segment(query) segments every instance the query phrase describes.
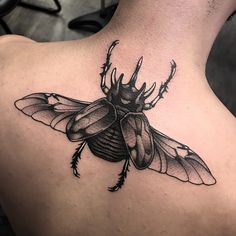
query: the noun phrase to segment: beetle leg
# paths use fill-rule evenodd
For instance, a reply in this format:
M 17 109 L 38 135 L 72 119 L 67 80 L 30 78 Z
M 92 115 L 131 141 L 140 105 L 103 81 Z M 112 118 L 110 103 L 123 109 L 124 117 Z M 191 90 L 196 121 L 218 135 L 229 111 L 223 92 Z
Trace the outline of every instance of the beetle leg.
M 84 147 L 86 143 L 85 141 L 81 143 L 77 149 L 76 147 L 76 152 L 73 154 L 71 162 L 71 167 L 73 170 L 73 174 L 77 177 L 79 178 L 80 176 L 79 171 L 78 173 L 77 167 L 79 160 L 80 158 L 81 160 L 81 154 Z
M 176 71 L 176 64 L 174 60 L 172 60 L 171 65 L 171 71 L 169 76 L 167 80 L 163 83 L 161 85 L 159 89 L 158 95 L 150 102 L 145 104 L 143 109 L 146 110 L 148 110 L 154 107 L 158 101 L 162 98 L 163 98 L 163 96 L 164 92 L 168 92 L 167 89 L 168 89 L 168 85 L 171 80 L 174 76 Z
M 123 185 L 127 176 L 127 172 L 129 171 L 129 166 L 130 166 L 129 162 L 129 158 L 126 159 L 121 172 L 119 174 L 119 178 L 116 184 L 117 185 L 115 185 L 112 187 L 108 187 L 108 189 L 110 192 L 114 192 L 120 190 L 118 189 L 122 188 Z
M 119 42 L 118 40 L 117 40 L 113 42 L 109 48 L 107 54 L 105 63 L 102 66 L 102 72 L 100 74 L 101 78 L 101 82 L 100 86 L 102 90 L 105 95 L 108 93 L 109 89 L 106 84 L 106 75 L 111 66 L 112 63 L 110 61 L 110 56 L 111 58 L 112 51 L 114 48 Z

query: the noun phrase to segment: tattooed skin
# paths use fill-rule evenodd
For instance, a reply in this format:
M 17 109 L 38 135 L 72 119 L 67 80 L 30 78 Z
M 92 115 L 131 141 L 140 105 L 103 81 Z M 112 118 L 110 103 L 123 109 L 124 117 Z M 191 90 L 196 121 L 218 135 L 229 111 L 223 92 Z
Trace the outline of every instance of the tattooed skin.
M 102 67 L 100 87 L 106 96 L 93 102 L 86 102 L 77 100 L 52 93 L 35 93 L 22 98 L 15 102 L 15 107 L 33 119 L 51 127 L 55 130 L 65 133 L 70 141 L 74 142 L 78 142 L 78 147 L 72 157 L 71 166 L 76 177 L 80 177 L 77 167 L 82 152 L 86 144 L 94 155 L 107 161 L 114 162 L 125 161 L 117 183 L 112 187 L 107 188 L 112 192 L 119 190 L 123 186 L 129 170 L 130 160 L 138 170 L 148 169 L 174 177 L 184 182 L 188 182 L 198 185 L 214 185 L 216 181 L 204 161 L 192 150 L 187 146 L 163 134 L 152 127 L 149 122 L 143 111 L 148 110 L 154 107 L 167 91 L 168 85 L 175 75 L 176 69 L 176 65 L 175 61 L 171 61 L 171 70 L 168 79 L 160 85 L 158 92 L 151 102 L 145 102 L 146 99 L 152 95 L 156 87 L 156 82 L 146 91 L 146 82 L 139 89 L 135 86 L 138 74 L 142 64 L 143 58 L 139 59 L 134 72 L 128 83 L 123 83 L 124 74 L 121 74 L 117 79 L 116 68 L 113 69 L 110 76 L 111 84 L 109 89 L 106 83 L 106 76 L 112 64 L 110 61 L 113 48 L 118 44 L 118 39 L 112 43 L 107 52 L 106 60 Z

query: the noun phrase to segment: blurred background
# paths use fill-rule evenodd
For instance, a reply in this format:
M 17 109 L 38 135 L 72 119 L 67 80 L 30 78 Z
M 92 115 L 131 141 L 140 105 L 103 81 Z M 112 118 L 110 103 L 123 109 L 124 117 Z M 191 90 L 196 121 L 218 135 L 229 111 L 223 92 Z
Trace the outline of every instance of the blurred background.
M 71 0 L 0 0 L 0 36 L 8 33 L 12 33 L 25 36 L 37 41 L 43 42 L 54 41 L 60 41 L 78 39 L 86 37 L 98 31 L 107 23 L 112 16 L 116 8 L 118 0 L 79 0 L 75 1 Z M 206 75 L 209 83 L 212 89 L 217 96 L 235 117 L 236 115 L 236 15 L 228 21 L 224 25 L 216 39 L 207 62 Z M 13 236 L 13 233 L 6 217 L 0 207 L 0 236 Z

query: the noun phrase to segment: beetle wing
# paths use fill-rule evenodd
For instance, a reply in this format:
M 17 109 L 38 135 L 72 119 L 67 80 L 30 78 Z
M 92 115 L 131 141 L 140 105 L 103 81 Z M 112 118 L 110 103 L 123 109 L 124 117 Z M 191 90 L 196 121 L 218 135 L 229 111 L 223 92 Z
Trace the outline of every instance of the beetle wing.
M 15 103 L 15 107 L 26 115 L 30 116 L 33 119 L 42 123 L 49 126 L 54 129 L 61 132 L 66 133 L 66 127 L 68 123 L 77 113 L 90 104 L 86 102 L 80 101 L 62 96 L 57 94 L 51 93 L 34 93 L 16 101 Z
M 79 112 L 76 116 L 75 115 L 68 124 L 67 127 L 67 135 L 71 142 L 72 141 L 78 141 L 86 139 L 96 135 L 107 129 L 109 127 L 116 121 L 117 117 L 116 110 L 115 108 L 106 98 L 102 98 L 92 103 Z
M 193 151 L 189 147 L 178 142 L 172 139 L 158 131 L 151 127 L 154 142 L 155 152 L 154 159 L 152 163 L 148 168 L 159 172 L 176 178 L 184 182 L 188 182 L 199 185 L 202 184 L 208 185 L 212 185 L 216 183 L 216 181 L 209 169 L 202 159 Z
M 150 129 L 149 123 L 146 117 L 143 113 L 128 113 L 121 121 L 121 128 L 124 139 L 130 156 L 134 164 L 137 169 L 144 169 L 148 167 L 151 163 L 153 159 L 154 154 L 154 150 L 153 141 Z

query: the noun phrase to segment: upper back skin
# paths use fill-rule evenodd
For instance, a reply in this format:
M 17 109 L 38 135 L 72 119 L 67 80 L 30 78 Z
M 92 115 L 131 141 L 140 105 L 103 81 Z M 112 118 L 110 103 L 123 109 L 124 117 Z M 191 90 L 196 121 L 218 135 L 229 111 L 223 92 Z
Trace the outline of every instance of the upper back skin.
M 160 56 L 156 58 L 144 45 L 137 46 L 125 37 L 114 33 L 104 37 L 100 35 L 79 41 L 52 43 L 38 43 L 25 39 L 12 36 L 0 38 L 0 144 L 0 202 L 6 212 L 17 235 L 49 236 L 60 235 L 123 235 L 197 235 L 236 235 L 236 228 L 234 224 L 236 215 L 236 192 L 235 188 L 236 176 L 235 145 L 236 131 L 235 120 L 212 93 L 201 70 L 186 58 L 185 53 L 173 53 L 172 48 L 168 49 L 156 46 Z M 169 63 L 173 58 L 177 64 L 177 71 L 164 97 L 153 109 L 144 112 L 153 128 L 189 146 L 199 154 L 207 164 L 217 181 L 216 185 L 208 186 L 184 183 L 168 176 L 147 169 L 138 171 L 132 164 L 124 187 L 118 191 L 113 193 L 107 191 L 107 186 L 114 185 L 124 162 L 113 163 L 94 156 L 86 145 L 79 163 L 80 179 L 76 178 L 71 174 L 70 159 L 78 145 L 69 141 L 65 134 L 57 132 L 42 124 L 34 121 L 17 110 L 14 106 L 15 101 L 29 94 L 41 92 L 58 94 L 83 101 L 92 102 L 104 96 L 100 88 L 100 77 L 101 67 L 104 62 L 109 45 L 117 38 L 121 41 L 113 51 L 111 59 L 112 67 L 117 67 L 117 74 L 124 73 L 126 82 L 130 78 L 138 59 L 143 55 L 143 64 L 138 77 L 137 87 L 146 82 L 149 88 L 155 80 L 158 86 L 168 78 L 170 67 Z

